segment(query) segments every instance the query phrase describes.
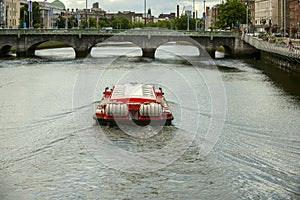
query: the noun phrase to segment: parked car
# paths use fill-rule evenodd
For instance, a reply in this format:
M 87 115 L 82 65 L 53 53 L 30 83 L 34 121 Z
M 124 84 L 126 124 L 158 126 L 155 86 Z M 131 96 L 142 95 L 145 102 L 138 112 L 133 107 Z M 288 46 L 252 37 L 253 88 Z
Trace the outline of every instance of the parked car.
M 113 27 L 103 27 L 100 32 L 104 32 L 111 33 L 113 31 Z
M 283 33 L 279 32 L 277 33 L 273 33 L 272 35 L 276 37 L 283 37 Z M 285 37 L 289 37 L 288 33 L 285 33 Z

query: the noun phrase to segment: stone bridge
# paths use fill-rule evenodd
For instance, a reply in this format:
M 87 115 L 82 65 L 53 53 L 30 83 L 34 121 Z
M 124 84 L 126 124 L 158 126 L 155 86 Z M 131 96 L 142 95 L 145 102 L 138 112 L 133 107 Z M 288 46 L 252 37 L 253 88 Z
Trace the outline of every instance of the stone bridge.
M 92 48 L 98 44 L 106 41 L 113 42 L 130 42 L 136 45 L 142 49 L 142 56 L 145 57 L 154 58 L 156 49 L 160 46 L 169 42 L 187 42 L 197 47 L 200 55 L 207 52 L 214 58 L 215 49 L 222 45 L 225 49 L 225 55 L 232 57 L 247 57 L 251 54 L 256 54 L 256 49 L 241 40 L 239 34 L 234 32 L 186 32 L 166 30 L 152 29 L 132 30 L 104 32 L 97 30 L 73 30 L 37 30 L 5 29 L 0 31 L 0 56 L 3 57 L 10 53 L 11 49 L 15 49 L 17 57 L 27 57 L 34 56 L 35 51 L 40 44 L 50 41 L 64 42 L 68 46 L 73 48 L 75 52 L 76 58 L 86 57 L 90 53 Z

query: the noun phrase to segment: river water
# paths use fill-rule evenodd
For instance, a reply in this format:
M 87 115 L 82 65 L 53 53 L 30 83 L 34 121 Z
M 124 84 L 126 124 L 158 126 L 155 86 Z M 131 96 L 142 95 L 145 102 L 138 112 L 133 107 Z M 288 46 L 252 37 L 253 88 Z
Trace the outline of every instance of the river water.
M 279 72 L 266 73 L 261 70 L 264 65 L 250 64 L 241 60 L 212 60 L 204 55 L 200 58 L 194 58 L 198 53 L 194 47 L 182 45 L 164 46 L 157 50 L 155 60 L 140 58 L 141 51 L 133 47 L 118 47 L 108 46 L 94 49 L 88 58 L 74 60 L 74 51 L 69 49 L 43 50 L 35 53 L 43 58 L 14 59 L 3 59 L 0 64 L 0 153 L 0 199 L 300 199 L 300 193 L 300 147 L 299 143 L 300 125 L 300 110 L 299 79 L 283 73 L 280 80 L 268 76 Z M 174 115 L 173 125 L 168 127 L 126 125 L 117 127 L 100 127 L 93 119 L 93 113 L 105 87 L 128 82 L 137 82 L 150 83 L 163 88 Z

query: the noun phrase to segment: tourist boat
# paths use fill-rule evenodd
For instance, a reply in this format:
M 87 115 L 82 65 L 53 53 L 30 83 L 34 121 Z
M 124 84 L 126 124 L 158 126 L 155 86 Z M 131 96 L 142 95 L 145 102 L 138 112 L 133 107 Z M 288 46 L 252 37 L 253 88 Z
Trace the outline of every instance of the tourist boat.
M 136 83 L 132 83 L 128 84 L 124 84 L 116 85 L 110 89 L 107 87 L 103 93 L 103 96 L 96 109 L 95 116 L 94 116 L 98 121 L 100 125 L 114 124 L 132 121 L 139 125 L 155 124 L 156 125 L 171 125 L 171 121 L 173 120 L 173 116 L 169 106 L 164 98 L 164 94 L 161 88 L 157 90 L 153 85 Z

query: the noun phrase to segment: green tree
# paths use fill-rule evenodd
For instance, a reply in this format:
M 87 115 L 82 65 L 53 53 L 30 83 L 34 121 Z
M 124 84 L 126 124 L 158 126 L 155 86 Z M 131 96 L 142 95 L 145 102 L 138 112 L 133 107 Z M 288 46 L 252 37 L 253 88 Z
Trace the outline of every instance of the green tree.
M 39 24 L 41 23 L 41 14 L 38 2 L 32 2 L 32 11 L 31 15 L 32 19 L 32 25 L 35 25 L 39 27 L 44 25 Z M 23 28 L 24 28 L 24 23 L 25 21 L 28 28 L 29 26 L 29 17 L 28 4 L 25 5 L 25 6 L 20 9 L 20 27 Z
M 144 22 L 134 22 L 136 23 L 132 23 L 132 28 L 140 28 L 144 27 Z
M 126 18 L 123 17 L 119 18 L 113 18 L 111 22 L 110 21 L 109 26 L 113 27 L 115 29 L 129 29 L 131 28 L 131 24 L 129 20 Z
M 176 18 L 174 22 L 175 28 L 175 29 L 180 30 L 187 30 L 188 24 L 188 19 L 187 15 L 183 15 L 179 18 Z M 194 19 L 190 17 L 189 22 L 189 30 L 195 30 L 195 23 L 196 23 L 195 19 Z
M 72 16 L 68 18 L 68 27 L 70 28 L 77 27 L 78 26 L 78 22 L 77 18 L 73 15 Z
M 56 19 L 56 26 L 58 26 L 58 28 L 65 28 L 66 20 L 66 18 L 61 15 Z
M 155 22 L 148 22 L 147 25 L 147 27 L 157 27 L 158 24 Z
M 99 19 L 98 24 L 99 28 L 106 27 L 107 25 L 106 21 L 102 19 Z
M 158 27 L 168 29 L 172 29 L 172 23 L 174 23 L 170 20 L 160 20 L 162 21 L 158 21 L 157 24 Z
M 223 29 L 227 27 L 231 27 L 236 26 L 236 24 L 237 22 L 244 23 L 246 22 L 246 5 L 239 0 L 227 0 L 226 3 L 222 3 L 219 8 L 220 10 L 220 12 L 218 16 L 218 20 L 215 24 L 217 28 L 221 28 Z
M 96 28 L 97 26 L 97 22 L 95 18 L 89 18 L 89 27 L 92 28 Z
M 39 6 L 39 3 L 37 2 L 32 2 L 32 12 L 33 20 L 33 24 L 37 24 L 41 23 L 41 14 Z
M 87 20 L 81 20 L 80 24 L 80 28 L 87 28 Z
M 176 18 L 175 21 L 175 28 L 178 30 L 186 30 L 187 28 L 187 17 L 186 15 L 182 15 L 180 18 Z
M 20 27 L 23 28 L 24 28 L 24 22 L 26 22 L 26 26 L 28 27 L 28 14 L 26 8 L 25 10 L 25 6 L 21 8 L 20 11 Z

